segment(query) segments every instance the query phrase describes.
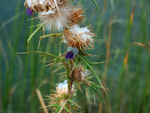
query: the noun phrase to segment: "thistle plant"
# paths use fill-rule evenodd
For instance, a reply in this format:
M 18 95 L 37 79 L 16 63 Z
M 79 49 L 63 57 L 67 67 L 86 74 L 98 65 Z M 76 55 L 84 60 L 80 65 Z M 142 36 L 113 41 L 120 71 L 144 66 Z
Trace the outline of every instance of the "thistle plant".
M 46 107 L 51 107 L 53 112 L 57 113 L 58 112 L 64 112 L 64 113 L 68 112 L 72 112 L 73 109 L 80 109 L 80 107 L 76 102 L 75 97 L 79 95 L 75 94 L 78 89 L 81 90 L 81 84 L 84 84 L 88 87 L 84 88 L 90 87 L 99 96 L 101 101 L 106 108 L 106 106 L 102 96 L 100 92 L 100 89 L 105 90 L 98 76 L 92 66 L 98 64 L 98 62 L 91 62 L 86 59 L 86 56 L 90 55 L 85 51 L 88 49 L 93 49 L 94 47 L 94 37 L 96 37 L 96 34 L 92 33 L 88 26 L 82 27 L 80 27 L 80 24 L 84 23 L 85 18 L 84 11 L 81 5 L 73 5 L 75 1 L 67 0 L 25 0 L 24 4 L 27 9 L 28 16 L 35 17 L 36 14 L 37 16 L 36 18 L 40 19 L 39 23 L 38 28 L 32 33 L 28 40 L 28 44 L 31 39 L 40 29 L 44 28 L 44 31 L 51 34 L 45 35 L 44 35 L 39 39 L 47 37 L 60 37 L 61 39 L 61 43 L 65 43 L 67 47 L 66 51 L 64 53 L 60 53 L 59 56 L 53 55 L 53 54 L 40 51 L 29 51 L 29 53 L 35 53 L 42 54 L 48 57 L 52 57 L 53 59 L 53 65 L 61 62 L 61 67 L 65 69 L 65 73 L 63 77 L 64 81 L 57 84 L 56 87 L 56 91 L 54 91 L 54 94 L 50 94 L 48 97 L 49 101 L 48 102 L 48 106 Z M 93 76 L 89 76 L 89 73 L 92 73 L 99 83 L 100 84 L 93 83 L 90 79 L 94 77 Z M 96 6 L 96 10 L 97 8 L 96 1 L 92 0 Z

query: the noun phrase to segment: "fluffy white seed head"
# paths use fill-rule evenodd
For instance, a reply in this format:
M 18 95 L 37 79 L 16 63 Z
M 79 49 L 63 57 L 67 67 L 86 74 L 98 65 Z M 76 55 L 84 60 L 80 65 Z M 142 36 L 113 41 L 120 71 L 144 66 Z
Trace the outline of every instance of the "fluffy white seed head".
M 38 12 L 38 16 L 40 20 L 40 24 L 44 25 L 45 26 L 47 31 L 54 30 L 63 30 L 64 27 L 67 26 L 65 27 L 71 26 L 75 24 L 79 24 L 80 22 L 84 20 L 83 12 L 84 14 L 84 12 L 81 7 L 77 6 L 71 6 L 69 0 L 25 0 L 25 4 L 24 5 L 31 10 L 35 12 Z
M 42 12 L 46 11 L 46 13 L 49 9 L 53 8 L 57 8 L 58 10 L 58 5 L 62 5 L 62 4 L 67 2 L 67 0 L 63 1 L 65 0 L 25 0 L 24 6 L 25 4 L 26 8 L 30 8 L 31 9 L 35 12 Z
M 33 6 L 42 4 L 43 6 L 44 2 L 46 5 L 46 0 L 26 0 L 28 7 L 35 7 Z
M 75 47 L 79 49 L 81 49 L 88 48 L 89 46 L 93 47 L 94 43 L 93 45 L 93 38 L 91 37 L 95 36 L 95 34 L 90 32 L 90 30 L 86 27 L 84 27 L 82 28 L 77 25 L 74 25 L 67 30 L 65 30 L 64 38 L 63 41 L 67 43 L 69 47 L 70 46 Z
M 80 39 L 85 41 L 90 40 L 92 43 L 93 41 L 91 37 L 91 34 L 90 29 L 89 31 L 87 27 L 81 28 L 77 25 L 72 26 L 69 30 L 73 35 L 81 35 L 79 37 Z
M 73 7 L 71 7 L 68 5 L 66 5 L 65 3 L 60 5 L 58 3 L 58 7 L 54 6 L 56 7 L 51 8 L 47 11 L 39 12 L 38 16 L 41 21 L 40 22 L 41 24 L 45 26 L 47 31 L 50 31 L 51 29 L 54 30 L 63 30 L 64 27 L 67 26 L 68 21 L 68 17 L 69 19 L 73 10 Z
M 35 7 L 39 9 L 40 8 L 41 10 L 41 6 L 43 10 L 46 9 L 46 5 L 49 5 L 47 4 L 52 5 L 53 0 L 25 0 L 25 6 L 34 10 L 36 10 Z
M 66 95 L 68 92 L 68 84 L 66 79 L 64 82 L 58 84 L 56 88 L 56 93 L 60 95 Z

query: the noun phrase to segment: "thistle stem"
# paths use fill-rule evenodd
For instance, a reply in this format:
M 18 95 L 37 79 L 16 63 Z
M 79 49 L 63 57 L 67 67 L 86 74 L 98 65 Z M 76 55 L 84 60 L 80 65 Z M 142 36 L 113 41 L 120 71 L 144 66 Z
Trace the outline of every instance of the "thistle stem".
M 74 77 L 73 72 L 73 61 L 71 60 L 70 62 L 71 66 L 70 64 L 71 68 L 70 67 L 71 71 L 69 77 L 69 83 L 68 90 L 68 94 L 71 94 L 72 88 L 72 86 L 74 81 L 73 77 L 74 79 L 73 75 Z
M 72 77 L 72 75 L 69 79 L 69 87 L 68 94 L 71 94 L 73 82 L 74 81 Z
M 70 64 L 70 68 L 71 66 L 70 71 L 71 69 L 69 76 L 68 74 L 69 78 L 68 91 L 68 95 L 71 95 L 72 91 L 72 88 L 74 80 L 73 67 L 73 61 L 71 59 L 69 62 Z M 71 103 L 69 102 L 67 107 L 68 107 L 69 110 L 71 110 Z M 71 100 L 72 96 L 70 96 L 70 98 Z

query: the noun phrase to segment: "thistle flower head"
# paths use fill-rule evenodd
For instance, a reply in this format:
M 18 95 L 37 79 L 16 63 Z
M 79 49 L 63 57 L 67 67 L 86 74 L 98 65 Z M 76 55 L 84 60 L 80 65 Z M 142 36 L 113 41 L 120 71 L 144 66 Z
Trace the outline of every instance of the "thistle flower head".
M 71 51 L 70 51 L 66 53 L 65 58 L 71 60 L 74 58 L 74 53 Z
M 80 24 L 84 19 L 84 14 L 83 16 L 84 10 L 83 12 L 82 8 L 77 6 L 78 7 L 74 8 L 74 10 L 71 15 L 69 19 L 68 18 L 69 24 L 69 26 L 73 26 L 75 24 Z
M 71 51 L 73 52 L 75 56 L 78 54 L 78 49 L 74 47 L 69 47 L 67 50 L 68 52 Z
M 68 84 L 66 79 L 64 82 L 58 84 L 56 88 L 56 93 L 59 95 L 67 95 L 68 93 Z
M 68 45 L 69 46 L 75 47 L 79 50 L 88 49 L 86 48 L 92 47 L 94 46 L 92 37 L 96 35 L 95 34 L 90 32 L 87 27 L 81 28 L 77 25 L 75 25 L 71 27 L 69 28 L 71 29 L 65 30 L 64 39 Z
M 80 8 L 82 7 L 75 7 L 70 5 L 69 0 L 25 0 L 24 6 L 25 4 L 26 8 L 28 8 L 32 9 L 33 12 L 39 12 L 38 16 L 42 25 L 46 26 L 46 30 L 49 31 L 52 29 L 53 30 L 64 30 L 62 29 L 66 26 L 71 26 L 75 24 L 79 24 L 84 18 L 83 13 L 84 11 Z
M 42 12 L 39 12 L 38 16 L 40 20 L 40 23 L 45 26 L 47 31 L 50 31 L 51 29 L 54 30 L 63 30 L 64 27 L 67 26 L 68 22 L 68 18 L 72 17 L 71 16 L 71 12 L 72 13 L 74 9 L 68 4 L 67 5 L 67 1 L 63 1 L 65 2 L 57 2 L 57 4 L 55 4 L 52 8 L 51 6 L 47 12 L 47 10 Z
M 53 7 L 54 3 L 54 1 L 57 1 L 55 0 L 25 0 L 25 3 L 24 4 L 27 9 L 28 7 L 35 11 L 36 12 L 46 11 L 50 8 L 48 7 Z M 58 0 L 58 1 L 59 1 L 60 0 Z
M 27 13 L 30 17 L 35 15 L 34 11 L 30 8 L 29 8 L 25 11 L 27 11 Z
M 67 50 L 67 54 L 66 52 L 65 58 L 70 59 L 68 60 L 72 60 L 78 53 L 78 49 L 74 47 L 69 47 Z
M 71 95 L 68 93 L 68 84 L 66 79 L 64 82 L 57 84 L 55 94 L 50 94 L 52 95 L 48 96 L 50 100 L 48 103 L 49 103 L 49 105 L 55 104 L 59 104 L 60 106 L 63 105 L 64 107 L 64 101 L 68 99 L 69 97 L 70 99 L 70 96 L 75 96 L 75 91 L 76 91 L 74 87 L 74 85 L 73 85 L 71 93 Z
M 67 80 L 64 81 L 64 82 L 57 84 L 56 91 L 56 93 L 54 94 L 50 94 L 52 95 L 48 96 L 49 100 L 48 102 L 49 106 L 52 106 L 57 104 L 58 105 L 62 107 L 61 111 L 62 109 L 62 112 L 64 108 L 65 110 L 65 107 L 68 103 L 69 102 L 68 99 L 73 99 L 74 96 L 76 96 L 74 85 L 72 87 L 71 93 L 68 93 L 68 89 L 69 91 L 68 86 Z M 74 106 L 74 104 L 71 104 L 71 106 Z M 57 107 L 52 108 L 54 109 Z

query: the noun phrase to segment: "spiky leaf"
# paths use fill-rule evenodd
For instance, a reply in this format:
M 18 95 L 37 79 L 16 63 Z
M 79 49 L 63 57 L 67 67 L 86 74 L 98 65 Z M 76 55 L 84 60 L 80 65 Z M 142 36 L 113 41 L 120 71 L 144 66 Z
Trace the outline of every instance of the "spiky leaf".
M 54 113 L 58 113 L 61 108 L 61 106 L 58 106 L 55 111 Z
M 65 105 L 64 108 L 67 112 L 71 113 L 71 112 Z
M 84 64 L 88 66 L 88 67 L 94 75 L 96 79 L 97 79 L 100 84 L 102 84 L 101 81 L 95 71 L 89 63 L 83 56 L 79 56 L 79 58 Z
M 106 108 L 105 102 L 102 95 L 101 94 L 96 87 L 92 84 L 91 85 L 91 86 L 95 91 L 98 95 L 101 101 Z

